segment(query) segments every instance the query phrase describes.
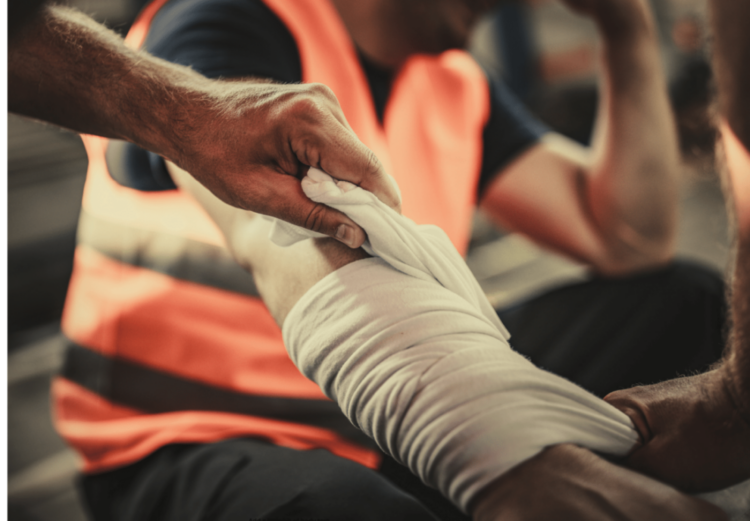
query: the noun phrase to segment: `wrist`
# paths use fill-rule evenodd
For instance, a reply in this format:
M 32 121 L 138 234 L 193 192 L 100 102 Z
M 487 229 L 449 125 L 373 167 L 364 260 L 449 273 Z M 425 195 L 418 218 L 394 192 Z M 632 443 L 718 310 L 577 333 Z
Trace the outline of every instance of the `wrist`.
M 138 128 L 135 136 L 141 140 L 148 139 L 151 147 L 140 145 L 166 158 L 199 178 L 204 173 L 208 174 L 217 166 L 239 158 L 236 152 L 257 140 L 261 129 L 268 134 L 271 128 L 262 118 L 265 113 L 260 106 L 269 98 L 268 87 L 262 82 L 244 81 L 225 81 L 209 79 L 190 70 L 179 70 L 159 87 L 164 90 L 162 99 L 149 114 L 150 132 L 144 133 Z M 183 69 L 182 67 L 166 64 L 173 68 Z
M 640 0 L 624 0 L 606 3 L 602 2 L 598 4 L 599 9 L 592 13 L 592 17 L 598 28 L 604 44 L 605 48 L 630 46 L 641 41 L 656 41 L 656 32 L 650 9 Z
M 666 86 L 663 75 L 657 35 L 649 11 L 638 2 L 627 2 L 628 7 L 621 10 L 629 12 L 622 15 L 623 19 L 618 19 L 615 9 L 595 18 L 601 38 L 601 47 L 603 71 L 605 76 L 605 83 L 614 95 L 623 94 L 629 92 L 639 100 L 639 104 L 658 102 L 658 107 L 651 105 L 649 112 L 652 118 L 657 114 L 662 116 L 669 115 L 669 109 Z M 632 99 L 629 95 L 624 98 L 617 97 L 612 99 Z
M 543 476 L 552 476 L 564 474 L 570 470 L 574 471 L 591 462 L 596 458 L 590 451 L 571 444 L 562 444 L 549 447 L 533 457 L 518 465 L 494 480 L 482 489 L 472 501 L 469 507 L 473 521 L 492 521 L 498 518 L 500 513 L 507 512 L 518 492 L 536 481 Z
M 187 151 L 200 141 L 201 129 L 210 124 L 211 107 L 215 104 L 210 91 L 211 81 L 189 69 L 144 55 L 143 60 L 149 62 L 122 77 L 120 84 L 120 98 L 126 102 L 131 110 L 124 111 L 116 108 L 112 119 L 118 121 L 120 137 L 184 167 L 183 157 Z

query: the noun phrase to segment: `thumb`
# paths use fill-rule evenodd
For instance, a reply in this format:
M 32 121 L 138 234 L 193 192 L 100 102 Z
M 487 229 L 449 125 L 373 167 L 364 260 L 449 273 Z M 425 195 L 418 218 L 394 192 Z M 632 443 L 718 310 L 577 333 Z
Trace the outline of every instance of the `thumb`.
M 274 205 L 266 214 L 336 239 L 353 249 L 360 248 L 367 238 L 364 230 L 342 212 L 311 200 L 302 191 L 300 181 L 293 176 L 281 175 L 275 184 L 274 193 L 270 195 L 271 200 L 282 201 L 284 203 Z
M 353 183 L 373 193 L 383 202 L 400 213 L 401 199 L 397 185 L 387 173 L 376 155 L 359 140 L 354 133 L 341 127 L 335 138 L 321 141 L 319 145 L 320 169 L 335 178 Z
M 637 443 L 631 450 L 631 454 L 649 443 L 654 435 L 646 414 L 644 412 L 644 406 L 633 394 L 632 390 L 626 389 L 613 392 L 604 397 L 604 401 L 615 407 L 628 416 L 632 422 L 639 437 Z

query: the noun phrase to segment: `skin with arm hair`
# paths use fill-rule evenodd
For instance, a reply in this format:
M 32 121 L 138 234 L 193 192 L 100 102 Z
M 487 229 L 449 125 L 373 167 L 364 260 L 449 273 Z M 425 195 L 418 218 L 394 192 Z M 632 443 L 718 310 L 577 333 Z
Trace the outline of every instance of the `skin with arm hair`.
M 351 247 L 359 247 L 365 240 L 364 232 L 343 214 L 305 198 L 298 184 L 309 166 L 318 167 L 335 177 L 351 181 L 371 191 L 393 208 L 400 204 L 399 197 L 376 157 L 354 136 L 331 90 L 322 85 L 275 85 L 260 81 L 212 81 L 186 67 L 178 66 L 126 47 L 118 36 L 77 11 L 60 7 L 46 7 L 10 42 L 8 61 L 8 110 L 84 133 L 130 141 L 182 166 L 227 204 L 276 217 L 337 238 Z
M 727 200 L 733 200 L 737 227 L 735 272 L 732 280 L 730 301 L 732 329 L 725 355 L 719 368 L 701 375 L 615 392 L 605 399 L 631 416 L 641 435 L 642 443 L 627 459 L 632 467 L 691 491 L 706 491 L 724 487 L 750 477 L 750 163 L 726 172 Z M 746 30 L 750 17 L 750 3 L 733 0 L 713 0 L 711 4 L 714 39 L 714 67 L 716 75 L 721 113 L 728 125 L 724 132 L 733 132 L 738 140 L 737 147 L 750 150 L 750 102 L 747 97 L 750 87 L 750 75 L 747 65 L 750 54 L 750 33 Z M 724 144 L 730 147 L 732 137 L 724 135 Z
M 559 445 L 545 451 L 515 468 L 504 478 L 495 481 L 482 491 L 472 506 L 472 516 L 478 520 L 496 520 L 551 519 L 563 512 L 567 519 L 599 521 L 616 520 L 663 521 L 722 520 L 727 519 L 719 509 L 702 501 L 684 495 L 670 487 L 601 459 L 590 451 L 570 445 Z M 180 187 L 191 193 L 217 223 L 224 234 L 228 246 L 239 263 L 252 272 L 264 301 L 277 322 L 282 324 L 295 303 L 314 285 L 325 276 L 350 263 L 368 257 L 362 250 L 351 250 L 329 239 L 320 239 L 303 241 L 282 249 L 268 241 L 269 222 L 223 204 L 189 175 L 174 165 L 167 163 L 171 174 Z M 543 501 L 536 498 L 543 493 Z
M 527 235 L 537 242 L 589 264 L 600 273 L 614 275 L 655 267 L 667 262 L 673 254 L 676 227 L 678 150 L 675 130 L 660 62 L 657 37 L 646 0 L 564 0 L 567 6 L 595 20 L 602 38 L 602 72 L 599 107 L 592 148 L 588 150 L 559 135 L 548 135 L 536 146 L 520 156 L 495 179 L 481 202 L 481 208 L 499 224 Z

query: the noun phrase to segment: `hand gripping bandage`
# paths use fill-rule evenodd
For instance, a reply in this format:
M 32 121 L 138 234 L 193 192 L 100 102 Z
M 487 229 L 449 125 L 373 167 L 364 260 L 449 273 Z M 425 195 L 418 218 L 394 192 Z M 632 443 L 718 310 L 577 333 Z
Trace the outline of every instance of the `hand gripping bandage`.
M 419 226 L 385 206 L 373 194 L 344 182 L 336 182 L 324 173 L 312 168 L 301 184 L 308 198 L 340 210 L 365 229 L 369 238 L 363 247 L 373 258 L 354 262 L 322 279 L 297 302 L 281 327 L 287 349 L 296 366 L 340 406 L 351 422 L 375 440 L 379 446 L 466 511 L 473 497 L 494 479 L 549 446 L 569 442 L 597 451 L 622 456 L 633 447 L 638 437 L 628 416 L 568 381 L 539 369 L 509 347 L 507 332 L 461 257 L 442 230 L 434 226 Z M 271 240 L 285 246 L 317 234 L 277 220 L 271 230 Z

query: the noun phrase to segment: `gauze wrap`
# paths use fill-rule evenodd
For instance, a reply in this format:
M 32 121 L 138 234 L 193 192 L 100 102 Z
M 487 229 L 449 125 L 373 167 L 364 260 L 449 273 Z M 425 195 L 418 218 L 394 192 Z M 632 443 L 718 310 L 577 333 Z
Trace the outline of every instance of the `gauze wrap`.
M 351 422 L 375 440 L 379 446 L 466 511 L 473 497 L 491 481 L 552 444 L 571 443 L 609 454 L 624 456 L 634 445 L 638 437 L 628 416 L 568 381 L 537 368 L 509 347 L 509 336 L 466 265 L 443 231 L 434 226 L 419 226 L 385 206 L 372 194 L 345 182 L 335 182 L 322 172 L 312 168 L 301 184 L 308 197 L 345 213 L 368 233 L 364 248 L 373 258 L 352 263 L 322 279 L 299 300 L 285 319 L 282 330 L 289 355 L 302 372 L 338 403 Z M 276 220 L 271 230 L 271 240 L 284 246 L 319 234 Z

